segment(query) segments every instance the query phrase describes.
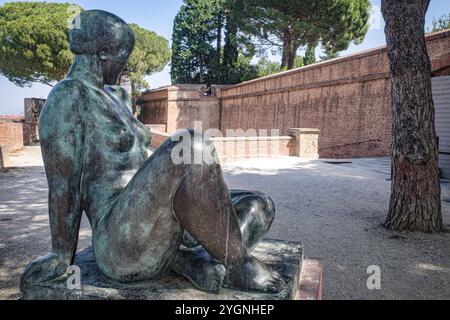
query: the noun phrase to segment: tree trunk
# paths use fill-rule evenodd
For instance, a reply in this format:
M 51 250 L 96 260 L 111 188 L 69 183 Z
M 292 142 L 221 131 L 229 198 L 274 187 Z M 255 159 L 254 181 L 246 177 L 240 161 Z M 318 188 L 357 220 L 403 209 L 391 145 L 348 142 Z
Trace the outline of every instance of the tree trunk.
M 297 56 L 297 52 L 300 46 L 298 43 L 298 41 L 292 41 L 291 48 L 288 58 L 288 68 L 286 69 L 290 70 L 295 68 L 295 60 Z
M 222 9 L 219 8 L 217 19 L 217 33 L 216 52 L 217 56 L 216 59 L 216 63 L 215 68 L 216 66 L 215 75 L 215 80 L 217 84 L 221 84 L 221 79 L 220 75 L 222 51 L 222 38 L 223 18 L 223 14 Z
M 294 68 L 295 66 L 295 60 L 299 46 L 298 42 L 294 37 L 293 33 L 289 30 L 286 30 L 284 33 L 283 48 L 281 66 L 281 70 L 290 70 Z
M 307 48 L 305 54 L 304 60 L 304 64 L 305 66 L 308 65 L 313 64 L 316 62 L 316 58 L 315 54 L 316 44 L 310 43 L 308 43 Z
M 133 115 L 137 116 L 137 104 L 136 89 L 134 84 L 132 80 L 131 83 L 131 96 L 130 94 L 132 105 L 132 111 Z
M 228 67 L 232 68 L 238 60 L 238 49 L 237 38 L 238 28 L 236 23 L 233 17 L 229 13 L 226 18 L 225 35 L 224 55 L 223 60 L 223 67 L 227 68 Z
M 282 70 L 286 70 L 288 68 L 290 52 L 291 50 L 291 45 L 292 41 L 290 32 L 288 31 L 290 30 L 286 30 L 284 33 L 283 45 L 282 52 L 282 57 L 280 69 Z
M 431 66 L 427 51 L 424 32 L 425 16 L 430 0 L 382 0 L 382 12 L 387 25 L 385 29 L 392 85 L 393 144 L 392 149 L 393 177 L 389 212 L 385 225 L 388 229 L 430 232 L 442 231 L 442 221 L 437 143 L 434 121 L 434 107 L 431 90 Z

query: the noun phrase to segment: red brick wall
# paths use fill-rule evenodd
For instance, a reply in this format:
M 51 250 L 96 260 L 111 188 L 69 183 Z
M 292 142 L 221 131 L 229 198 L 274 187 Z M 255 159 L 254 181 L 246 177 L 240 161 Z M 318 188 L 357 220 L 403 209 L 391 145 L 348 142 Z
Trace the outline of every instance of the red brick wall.
M 320 156 L 338 158 L 374 156 L 383 156 L 389 153 L 391 141 L 391 109 L 389 65 L 385 47 L 382 47 L 353 55 L 312 65 L 222 89 L 219 95 L 222 101 L 221 129 L 280 129 L 283 135 L 290 128 L 316 128 L 320 130 L 319 143 Z M 450 29 L 427 37 L 428 49 L 433 68 L 433 73 L 437 74 L 450 65 Z
M 23 122 L 0 122 L 0 145 L 7 145 L 9 152 L 15 151 L 23 148 L 24 144 L 23 137 Z
M 219 128 L 220 124 L 220 106 L 218 98 L 214 95 L 210 96 L 205 95 L 206 85 L 189 85 L 181 84 L 148 91 L 141 96 L 138 103 L 141 107 L 141 112 L 138 118 L 143 124 L 162 124 L 166 125 L 166 131 L 173 134 L 177 129 L 188 128 L 193 128 L 196 121 L 201 121 L 203 131 L 213 128 Z M 214 86 L 214 91 L 221 86 Z
M 260 157 L 270 157 L 287 156 L 291 155 L 294 149 L 294 138 L 289 136 L 282 136 L 280 137 L 261 137 L 257 138 L 251 137 L 212 138 L 220 161 L 222 163 L 245 159 Z M 152 129 L 152 134 L 151 147 L 157 149 L 165 140 L 170 138 L 170 134 L 158 130 Z
M 36 122 L 23 122 L 23 137 L 24 145 L 29 145 L 38 142 L 38 126 Z
M 170 135 L 164 132 L 158 130 L 152 129 L 151 130 L 151 140 L 150 147 L 157 149 L 164 141 L 170 137 Z
M 138 118 L 142 123 L 147 124 L 163 124 L 167 125 L 167 111 L 168 103 L 167 99 L 154 99 L 156 100 L 143 102 L 140 104 L 141 110 Z
M 371 50 L 258 79 L 232 86 L 215 89 L 212 97 L 204 97 L 204 87 L 193 85 L 179 85 L 150 91 L 142 96 L 145 110 L 140 118 L 146 124 L 165 124 L 167 132 L 171 133 L 180 128 L 193 127 L 193 121 L 203 120 L 203 130 L 218 127 L 223 133 L 228 129 L 241 129 L 245 131 L 249 129 L 279 129 L 282 135 L 286 135 L 289 128 L 315 128 L 320 130 L 319 141 L 319 152 L 321 157 L 338 158 L 384 156 L 389 154 L 391 142 L 391 87 L 389 73 L 389 63 L 385 46 Z M 450 29 L 427 36 L 427 44 L 433 71 L 432 75 L 450 74 Z
M 294 138 L 289 136 L 281 136 L 279 137 L 261 137 L 257 138 L 247 137 L 213 138 L 212 137 L 220 162 L 223 163 L 253 158 L 267 158 L 292 155 L 293 143 Z

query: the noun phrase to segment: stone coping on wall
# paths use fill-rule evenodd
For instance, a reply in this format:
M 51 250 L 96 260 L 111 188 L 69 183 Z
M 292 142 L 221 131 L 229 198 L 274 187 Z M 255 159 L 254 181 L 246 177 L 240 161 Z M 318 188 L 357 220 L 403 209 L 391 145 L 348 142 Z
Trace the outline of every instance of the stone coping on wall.
M 318 147 L 318 140 L 319 130 L 311 128 L 293 128 L 288 132 L 292 135 L 286 136 L 263 136 L 257 137 L 253 136 L 221 137 L 214 137 L 210 138 L 215 145 L 218 157 L 223 163 L 245 158 L 268 158 L 282 156 L 294 156 L 309 159 L 315 159 L 319 158 Z M 151 147 L 156 149 L 165 141 L 171 137 L 169 133 L 154 129 L 151 125 L 147 126 L 151 128 L 152 136 Z
M 240 83 L 229 87 L 224 90 L 221 90 L 220 95 L 223 98 L 228 98 L 224 92 L 227 89 L 231 90 L 267 80 L 271 80 L 288 76 L 299 72 L 316 69 L 335 64 L 346 62 L 357 59 L 359 59 L 378 54 L 383 53 L 387 51 L 386 45 L 385 45 L 361 51 L 344 56 L 316 63 L 298 68 L 259 78 Z M 450 37 L 450 28 L 442 31 L 437 32 L 426 35 L 427 42 L 438 39 L 446 37 Z M 380 77 L 385 76 L 389 77 L 388 73 L 383 73 L 378 75 Z
M 0 123 L 11 122 L 24 122 L 25 120 L 24 116 L 20 115 L 0 115 Z
M 215 137 L 209 138 L 214 142 L 221 142 L 244 141 L 269 141 L 286 140 L 290 140 L 294 137 L 288 135 L 286 136 L 262 136 L 256 137 L 252 136 L 242 137 L 237 136 L 235 137 Z M 156 129 L 155 129 L 154 125 L 145 125 L 151 129 L 152 136 L 161 136 L 165 138 L 170 138 L 172 135 L 166 132 Z M 308 129 L 303 133 L 318 133 L 318 129 Z
M 210 139 L 214 142 L 223 142 L 242 141 L 272 141 L 287 140 L 291 140 L 293 136 L 261 136 L 255 137 L 250 136 L 246 137 L 214 137 Z
M 148 101 L 163 100 L 173 101 L 192 100 L 212 100 L 217 99 L 218 91 L 231 87 L 233 85 L 211 85 L 211 93 L 207 95 L 207 86 L 200 84 L 177 84 L 175 85 L 169 85 L 154 89 L 149 89 L 142 92 L 141 96 L 138 101 L 140 103 Z M 177 96 L 177 92 L 188 92 L 192 93 L 186 97 L 181 97 Z

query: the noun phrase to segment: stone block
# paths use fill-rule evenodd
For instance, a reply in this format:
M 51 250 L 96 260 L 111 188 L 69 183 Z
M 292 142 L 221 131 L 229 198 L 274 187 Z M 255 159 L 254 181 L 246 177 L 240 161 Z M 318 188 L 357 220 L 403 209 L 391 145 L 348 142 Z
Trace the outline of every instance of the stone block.
M 301 157 L 307 159 L 319 159 L 319 136 L 320 130 L 316 129 L 302 128 L 293 128 L 288 130 L 289 135 L 295 138 L 295 141 L 292 146 L 291 152 L 290 156 L 296 156 Z
M 11 166 L 11 162 L 9 158 L 8 146 L 6 145 L 0 145 L 0 169 L 4 169 L 10 166 Z
M 169 272 L 159 279 L 131 284 L 121 284 L 111 281 L 102 275 L 95 264 L 91 247 L 77 254 L 75 264 L 81 268 L 81 289 L 68 290 L 67 280 L 63 279 L 39 285 L 30 285 L 24 288 L 22 293 L 25 300 L 46 300 L 50 299 L 67 300 L 100 300 L 104 299 L 113 300 L 126 300 L 130 299 L 137 300 L 288 300 L 301 298 L 308 299 L 320 298 L 320 294 L 314 291 L 309 279 L 301 286 L 303 274 L 301 270 L 303 258 L 303 252 L 301 243 L 274 240 L 265 240 L 252 252 L 255 256 L 279 272 L 288 284 L 285 290 L 277 294 L 238 291 L 224 288 L 219 294 L 206 293 L 198 290 L 188 281 L 184 278 Z M 304 293 L 300 292 L 301 287 L 307 289 Z

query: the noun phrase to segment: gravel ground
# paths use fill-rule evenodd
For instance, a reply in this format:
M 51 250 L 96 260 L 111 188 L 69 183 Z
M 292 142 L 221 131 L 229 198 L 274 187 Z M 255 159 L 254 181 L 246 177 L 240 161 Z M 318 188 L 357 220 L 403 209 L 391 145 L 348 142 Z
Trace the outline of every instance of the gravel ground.
M 277 159 L 250 160 L 224 165 L 225 176 L 231 188 L 244 188 L 264 191 L 271 195 L 277 205 L 277 217 L 268 236 L 273 238 L 303 242 L 306 256 L 322 259 L 324 266 L 324 299 L 450 299 L 450 232 L 432 235 L 417 233 L 395 233 L 384 230 L 381 225 L 386 215 L 390 191 L 389 172 L 389 160 L 385 158 L 355 159 L 346 164 L 327 163 L 323 160 L 309 161 L 286 157 Z M 28 262 L 49 252 L 50 240 L 47 211 L 47 186 L 39 146 L 32 146 L 11 156 L 14 167 L 0 173 L 0 299 L 16 299 L 20 297 L 18 286 L 19 277 Z M 366 284 L 368 277 L 367 268 L 373 264 L 381 268 L 381 290 L 369 290 Z M 79 250 L 85 248 L 90 243 L 90 230 L 87 220 L 83 219 L 80 235 Z M 444 223 L 450 228 L 450 203 L 443 202 Z M 443 199 L 450 199 L 450 184 L 443 183 Z

